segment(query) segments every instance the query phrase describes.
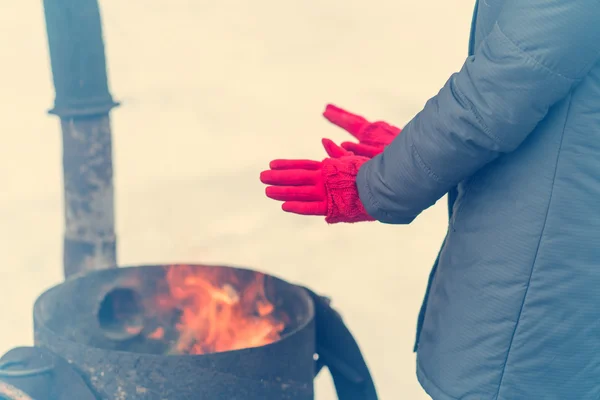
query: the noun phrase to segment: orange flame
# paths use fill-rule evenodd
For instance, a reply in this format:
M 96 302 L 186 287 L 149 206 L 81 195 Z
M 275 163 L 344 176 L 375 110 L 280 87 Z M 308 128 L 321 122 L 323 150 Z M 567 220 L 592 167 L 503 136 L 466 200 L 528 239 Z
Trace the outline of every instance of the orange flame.
M 264 291 L 264 275 L 256 273 L 250 282 L 240 282 L 236 274 L 226 269 L 197 269 L 185 266 L 178 266 L 168 269 L 166 276 L 167 294 L 154 299 L 153 307 L 167 311 L 175 309 L 180 310 L 180 317 L 175 327 L 179 336 L 168 353 L 175 354 L 202 354 L 262 346 L 279 340 L 286 325 L 281 317 L 275 317 L 275 307 L 267 298 Z M 165 335 L 165 328 L 159 327 L 147 336 L 152 339 L 162 339 Z

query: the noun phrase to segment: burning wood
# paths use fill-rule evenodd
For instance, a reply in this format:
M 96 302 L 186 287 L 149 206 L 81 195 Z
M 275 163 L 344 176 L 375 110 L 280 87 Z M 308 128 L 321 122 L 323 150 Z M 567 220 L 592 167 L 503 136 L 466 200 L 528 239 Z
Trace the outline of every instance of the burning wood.
M 165 290 L 153 298 L 147 307 L 161 315 L 180 314 L 177 322 L 172 326 L 160 325 L 145 337 L 155 340 L 165 340 L 169 330 L 175 328 L 176 334 L 167 354 L 202 354 L 262 346 L 279 340 L 286 325 L 281 316 L 275 316 L 275 306 L 267 299 L 264 289 L 264 274 L 254 274 L 252 281 L 242 282 L 236 274 L 225 275 L 189 268 L 182 267 L 169 270 L 165 277 Z M 218 269 L 212 272 L 223 272 Z

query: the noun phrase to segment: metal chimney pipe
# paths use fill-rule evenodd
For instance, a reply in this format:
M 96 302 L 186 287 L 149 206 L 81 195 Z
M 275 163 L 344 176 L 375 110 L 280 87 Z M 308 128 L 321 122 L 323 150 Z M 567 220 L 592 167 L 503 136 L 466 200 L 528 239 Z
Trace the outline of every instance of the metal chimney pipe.
M 65 278 L 80 272 L 116 267 L 116 238 L 114 224 L 114 197 L 110 111 L 119 104 L 114 101 L 109 91 L 100 12 L 97 0 L 43 0 L 51 65 L 56 96 L 54 106 L 48 113 L 60 116 L 63 144 L 64 206 L 65 227 L 64 232 L 64 270 Z

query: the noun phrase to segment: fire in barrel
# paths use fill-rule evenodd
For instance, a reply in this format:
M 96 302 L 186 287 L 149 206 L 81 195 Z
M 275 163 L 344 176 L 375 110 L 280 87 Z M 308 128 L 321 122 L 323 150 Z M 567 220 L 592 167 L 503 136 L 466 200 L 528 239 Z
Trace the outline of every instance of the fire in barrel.
M 145 342 L 154 341 L 164 345 L 166 354 L 203 354 L 243 349 L 267 345 L 280 339 L 288 320 L 286 313 L 275 306 L 265 293 L 265 275 L 257 272 L 243 274 L 236 270 L 227 268 L 201 268 L 183 265 L 166 269 L 165 278 L 156 282 L 155 293 L 145 298 L 139 298 L 138 290 L 140 279 L 134 279 L 107 293 L 100 305 L 98 313 L 99 324 L 106 335 L 116 340 L 137 339 Z

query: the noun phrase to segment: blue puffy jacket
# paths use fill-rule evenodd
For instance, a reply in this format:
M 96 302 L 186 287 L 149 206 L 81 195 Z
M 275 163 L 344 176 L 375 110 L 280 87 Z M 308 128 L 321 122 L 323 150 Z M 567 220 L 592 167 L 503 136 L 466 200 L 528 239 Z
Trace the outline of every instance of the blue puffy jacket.
M 361 167 L 357 180 L 361 200 L 369 214 L 384 223 L 407 224 L 449 192 L 450 216 L 448 232 L 431 275 L 417 334 L 417 377 L 426 391 L 436 400 L 464 399 L 469 400 L 600 400 L 600 62 L 600 0 L 484 0 L 476 7 L 469 55 L 460 72 L 453 75 L 385 151 Z

